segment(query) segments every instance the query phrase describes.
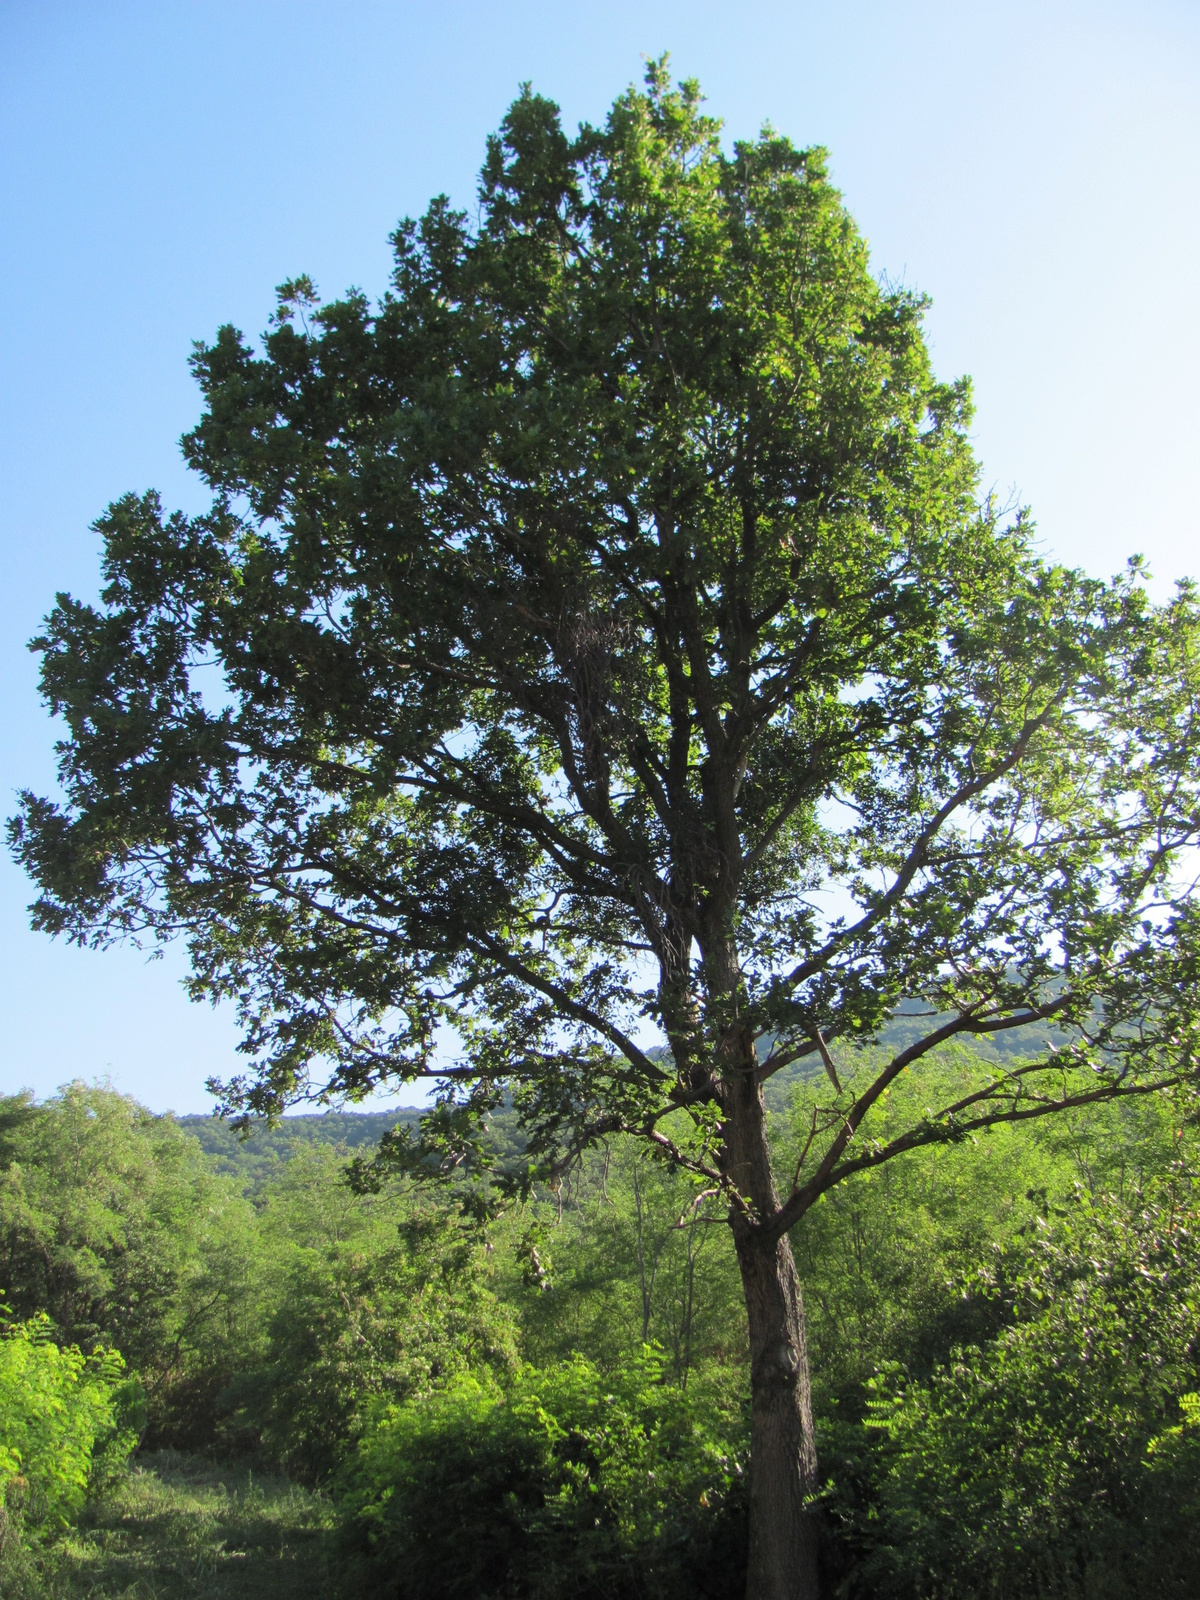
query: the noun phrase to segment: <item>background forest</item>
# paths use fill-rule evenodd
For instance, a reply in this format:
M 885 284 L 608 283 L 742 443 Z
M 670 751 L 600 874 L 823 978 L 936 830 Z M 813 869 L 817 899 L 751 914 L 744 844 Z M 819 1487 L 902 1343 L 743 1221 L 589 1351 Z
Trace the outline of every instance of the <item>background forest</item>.
M 371 1182 L 371 1148 L 397 1115 L 326 1114 L 255 1128 L 247 1141 L 210 1119 L 157 1117 L 110 1089 L 73 1084 L 45 1102 L 8 1098 L 0 1123 L 0 1275 L 10 1319 L 0 1353 L 6 1515 L 3 1594 L 336 1594 L 408 1596 L 735 1596 L 743 1583 L 746 1372 L 739 1288 L 726 1225 L 694 1182 L 632 1142 L 612 1142 L 552 1194 L 481 1209 L 454 1183 Z M 817 1373 L 828 1592 L 849 1596 L 1190 1595 L 1196 1555 L 1200 1414 L 1195 1344 L 1200 1287 L 1195 1131 L 1186 1106 L 1161 1097 L 1093 1108 L 903 1158 L 828 1195 L 796 1233 Z M 815 1083 L 797 1075 L 771 1088 L 774 1147 L 784 1176 L 802 1145 Z M 979 1054 L 948 1051 L 894 1093 L 898 1120 L 938 1086 L 979 1073 Z M 205 1481 L 221 1495 L 208 1557 L 179 1564 L 170 1551 Z M 33 1426 L 55 1384 L 60 1416 L 80 1417 L 74 1486 L 62 1484 L 64 1446 Z M 499 1164 L 518 1147 L 515 1123 L 502 1111 L 491 1123 Z M 236 1564 L 268 1528 L 274 1567 Z M 136 1559 L 119 1542 L 140 1514 L 149 1542 Z

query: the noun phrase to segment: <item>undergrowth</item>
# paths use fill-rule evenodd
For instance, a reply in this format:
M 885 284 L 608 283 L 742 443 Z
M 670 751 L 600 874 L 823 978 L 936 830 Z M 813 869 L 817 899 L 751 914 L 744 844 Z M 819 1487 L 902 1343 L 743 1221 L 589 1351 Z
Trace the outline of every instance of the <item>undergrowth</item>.
M 326 1568 L 325 1536 L 333 1518 L 324 1496 L 283 1480 L 168 1451 L 141 1456 L 124 1479 L 88 1510 L 70 1533 L 42 1545 L 0 1548 L 0 1600 L 198 1600 L 294 1600 L 333 1600 Z

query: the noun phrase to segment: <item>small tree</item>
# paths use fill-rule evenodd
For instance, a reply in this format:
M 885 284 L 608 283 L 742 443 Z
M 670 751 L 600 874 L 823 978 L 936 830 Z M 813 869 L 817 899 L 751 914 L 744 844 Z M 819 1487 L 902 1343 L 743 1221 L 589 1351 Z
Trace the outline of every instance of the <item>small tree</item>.
M 750 1596 L 762 1600 L 815 1594 L 814 1457 L 802 1308 L 788 1235 L 829 1188 L 901 1152 L 1082 1103 L 1176 1084 L 1194 1070 L 1196 911 L 1180 877 L 1197 835 L 1197 609 L 1191 589 L 1156 610 L 1132 569 L 1110 585 L 1038 560 L 1026 521 L 979 499 L 966 383 L 937 383 L 921 335 L 922 300 L 870 276 L 866 250 L 815 152 L 769 132 L 726 153 L 692 83 L 672 91 L 662 62 L 616 102 L 605 126 L 565 137 L 554 106 L 524 90 L 488 148 L 474 224 L 442 200 L 396 232 L 394 287 L 375 308 L 359 292 L 320 307 L 306 278 L 286 284 L 260 354 L 228 326 L 194 357 L 208 409 L 184 449 L 217 496 L 208 515 L 164 518 L 154 495 L 118 501 L 101 520 L 108 585 L 98 608 L 62 596 L 40 640 L 46 698 L 70 729 L 61 749 L 65 806 L 26 796 L 14 846 L 41 886 L 35 925 L 89 944 L 133 935 L 189 939 L 195 996 L 235 997 L 256 1071 L 226 1087 L 227 1105 L 270 1113 L 315 1083 L 325 1095 L 425 1077 L 445 1086 L 447 1138 L 510 1087 L 544 1170 L 617 1129 L 642 1136 L 724 1199 L 745 1289 L 753 1390 Z M 870 1122 L 889 1086 L 944 1041 L 1033 1026 L 1051 1040 L 881 1140 Z M 830 1079 L 795 1174 L 778 1187 L 768 1146 L 762 1084 L 797 1061 Z M 832 1049 L 875 1039 L 903 1004 L 909 1042 L 843 1085 Z

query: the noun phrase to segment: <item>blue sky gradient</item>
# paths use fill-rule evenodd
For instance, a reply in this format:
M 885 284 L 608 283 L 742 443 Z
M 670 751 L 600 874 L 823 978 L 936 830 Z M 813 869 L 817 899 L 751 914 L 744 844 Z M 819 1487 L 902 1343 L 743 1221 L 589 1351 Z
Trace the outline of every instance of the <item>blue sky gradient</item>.
M 1047 553 L 1106 575 L 1135 550 L 1148 555 L 1159 590 L 1197 568 L 1200 425 L 1200 8 L 1189 4 L 992 0 L 713 4 L 358 0 L 0 1 L 0 648 L 4 683 L 0 783 L 7 812 L 19 787 L 52 787 L 54 730 L 35 697 L 36 664 L 23 647 L 60 589 L 92 597 L 99 575 L 92 521 L 116 494 L 156 486 L 170 504 L 197 510 L 204 495 L 182 466 L 177 441 L 199 410 L 186 362 L 191 343 L 228 320 L 255 334 L 266 322 L 278 281 L 308 271 L 325 294 L 385 288 L 392 227 L 440 191 L 469 208 L 484 142 L 524 79 L 560 102 L 567 121 L 598 120 L 647 55 L 669 50 L 678 75 L 696 76 L 731 137 L 751 135 L 767 120 L 800 144 L 822 143 L 880 269 L 931 294 L 930 336 L 938 371 L 975 377 L 978 445 L 988 482 L 1031 503 Z M 71 951 L 27 931 L 28 883 L 0 864 L 0 968 L 5 1026 L 0 1091 L 105 1075 L 156 1109 L 206 1110 L 205 1076 L 236 1069 L 231 1018 L 185 1000 L 180 955 Z

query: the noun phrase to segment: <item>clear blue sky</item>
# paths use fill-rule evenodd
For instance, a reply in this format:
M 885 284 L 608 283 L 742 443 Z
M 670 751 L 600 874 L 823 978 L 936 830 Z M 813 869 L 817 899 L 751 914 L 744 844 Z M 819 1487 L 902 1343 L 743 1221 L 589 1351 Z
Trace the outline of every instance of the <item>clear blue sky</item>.
M 176 441 L 198 412 L 186 361 L 190 343 L 228 320 L 257 333 L 280 280 L 307 270 L 328 295 L 355 284 L 374 294 L 386 283 L 389 230 L 440 190 L 469 206 L 484 140 L 525 78 L 560 102 L 568 121 L 597 120 L 647 56 L 669 50 L 680 75 L 696 75 L 731 136 L 753 134 L 765 119 L 800 143 L 822 143 L 880 268 L 934 296 L 929 328 L 939 371 L 975 377 L 978 445 L 990 482 L 1031 502 L 1048 552 L 1104 575 L 1144 551 L 1162 585 L 1197 569 L 1200 408 L 1200 8 L 1193 4 L 982 0 L 711 3 L 421 0 L 155 0 L 0 0 L 0 646 L 4 685 L 0 777 L 6 813 L 17 788 L 53 784 L 52 729 L 35 696 L 35 664 L 23 648 L 58 589 L 95 593 L 98 549 L 88 524 L 117 493 L 157 486 L 171 503 L 197 508 L 200 489 L 183 472 Z M 0 1088 L 49 1091 L 69 1077 L 106 1075 L 156 1109 L 205 1109 L 204 1077 L 233 1068 L 235 1035 L 227 1017 L 187 1003 L 178 986 L 180 959 L 65 950 L 27 931 L 28 886 L 10 863 L 0 867 L 0 983 L 4 986 Z

